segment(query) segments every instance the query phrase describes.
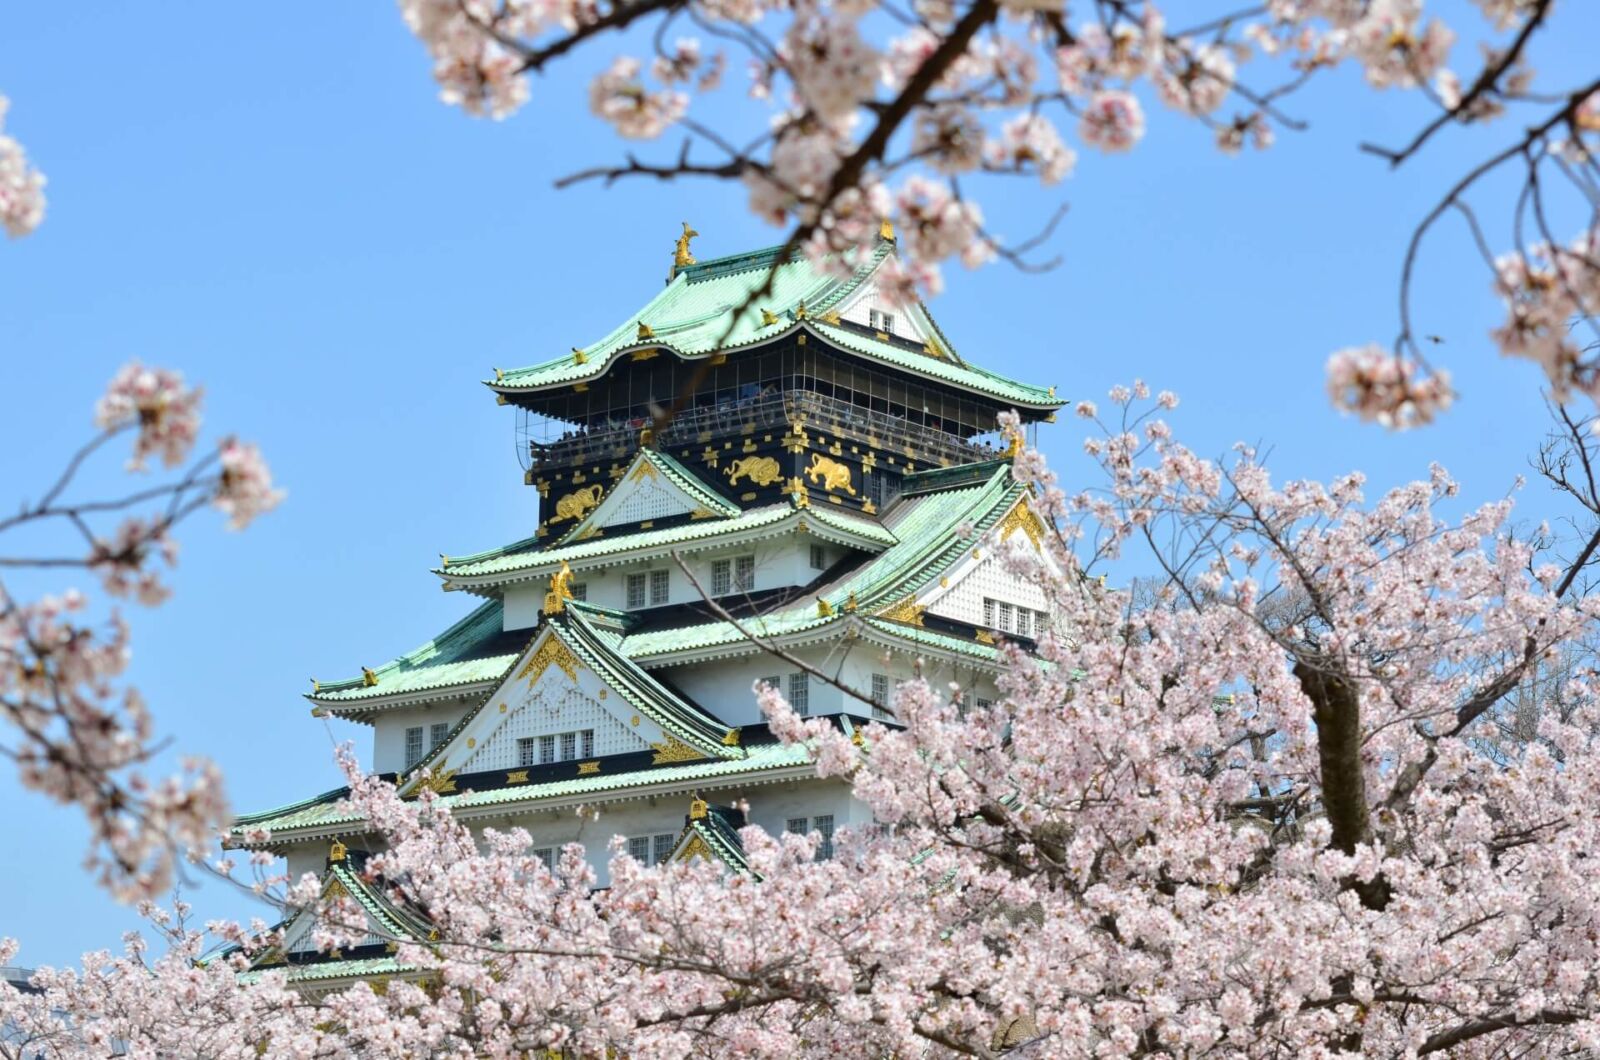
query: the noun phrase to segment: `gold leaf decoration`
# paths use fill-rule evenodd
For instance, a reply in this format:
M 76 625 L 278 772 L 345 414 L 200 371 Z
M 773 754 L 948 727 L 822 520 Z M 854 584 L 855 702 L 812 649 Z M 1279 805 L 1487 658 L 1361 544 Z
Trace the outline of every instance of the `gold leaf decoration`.
M 805 470 L 805 476 L 811 483 L 819 483 L 828 491 L 839 490 L 851 496 L 856 495 L 852 485 L 850 468 L 844 464 L 817 453 L 813 453 L 811 463 Z
M 923 618 L 926 608 L 918 604 L 914 596 L 905 599 L 879 612 L 877 616 L 892 621 L 901 622 L 920 627 L 924 624 Z
M 551 664 L 559 666 L 567 675 L 569 679 L 575 680 L 579 663 L 577 658 L 557 636 L 552 635 L 547 637 L 518 674 L 518 678 L 528 677 L 530 685 L 536 683 Z
M 650 745 L 655 752 L 652 761 L 653 765 L 701 760 L 706 757 L 701 752 L 670 733 L 665 733 L 661 742 Z
M 555 523 L 570 519 L 581 519 L 591 510 L 597 506 L 604 491 L 603 485 L 595 484 L 560 497 L 556 505 L 556 514 L 546 522 Z
M 730 461 L 728 472 L 730 486 L 735 484 L 742 478 L 747 478 L 757 485 L 762 486 L 770 485 L 781 477 L 781 471 L 777 461 L 771 457 L 744 457 Z

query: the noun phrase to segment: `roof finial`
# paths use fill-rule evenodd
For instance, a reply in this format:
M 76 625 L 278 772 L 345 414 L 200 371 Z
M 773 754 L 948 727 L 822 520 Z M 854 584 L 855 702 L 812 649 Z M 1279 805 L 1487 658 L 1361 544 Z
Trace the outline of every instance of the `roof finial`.
M 546 595 L 543 610 L 545 615 L 554 615 L 564 611 L 566 601 L 574 598 L 571 586 L 573 576 L 567 561 L 563 561 L 560 570 L 551 575 L 550 590 Z
M 696 792 L 691 801 L 689 815 L 690 820 L 697 820 L 704 819 L 708 813 L 708 803 L 699 796 Z
M 887 241 L 894 241 L 895 237 L 893 223 L 890 219 L 884 218 L 880 224 L 880 238 Z
M 682 233 L 675 243 L 674 269 L 696 264 L 696 260 L 690 252 L 690 241 L 700 234 L 691 227 L 687 221 L 682 223 Z
M 363 683 L 364 687 L 371 687 L 375 686 L 379 683 L 379 679 L 376 673 L 372 669 L 362 666 L 363 678 Z
M 340 840 L 334 840 L 330 846 L 328 857 L 329 862 L 341 862 L 347 859 L 347 848 Z

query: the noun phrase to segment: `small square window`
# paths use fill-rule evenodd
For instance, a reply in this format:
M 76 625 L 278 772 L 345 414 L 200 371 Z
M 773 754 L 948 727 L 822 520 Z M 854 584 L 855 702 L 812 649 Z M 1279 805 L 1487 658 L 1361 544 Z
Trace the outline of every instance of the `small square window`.
M 752 554 L 735 558 L 734 590 L 738 592 L 750 592 L 754 587 L 754 578 L 755 558 Z
M 732 564 L 730 560 L 722 559 L 713 561 L 712 566 L 712 596 L 719 596 L 727 595 L 732 589 Z
M 809 832 L 808 822 L 808 818 L 804 817 L 788 818 L 786 822 L 785 832 L 789 834 L 804 835 Z
M 571 583 L 570 588 L 573 599 L 580 601 L 587 601 L 587 582 Z
M 518 767 L 531 767 L 537 765 L 537 741 L 532 737 L 517 739 Z
M 629 837 L 627 850 L 630 857 L 639 862 L 648 864 L 650 859 L 651 839 L 649 836 Z
M 638 608 L 645 606 L 647 601 L 647 577 L 644 573 L 628 574 L 626 580 L 626 597 L 627 607 L 631 609 Z
M 421 761 L 424 753 L 423 743 L 424 729 L 420 726 L 406 728 L 405 733 L 405 762 L 407 770 Z
M 813 544 L 809 546 L 810 567 L 814 570 L 822 570 L 826 569 L 826 553 L 823 546 L 817 544 Z
M 670 579 L 670 571 L 663 569 L 650 572 L 650 588 L 649 592 L 651 605 L 665 604 L 668 600 Z
M 806 716 L 809 712 L 809 674 L 805 672 L 797 672 L 789 675 L 788 701 L 797 715 Z

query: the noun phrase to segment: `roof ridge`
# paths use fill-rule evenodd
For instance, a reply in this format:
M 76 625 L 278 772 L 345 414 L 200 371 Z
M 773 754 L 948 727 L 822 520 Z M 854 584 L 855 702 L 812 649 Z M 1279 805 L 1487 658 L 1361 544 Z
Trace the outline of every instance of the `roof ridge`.
M 500 612 L 503 608 L 503 601 L 491 598 L 475 608 L 444 631 L 415 648 L 387 661 L 372 669 L 370 673 L 379 678 L 393 672 L 408 664 L 415 665 L 443 653 L 443 646 L 465 633 L 468 628 L 485 622 L 491 611 Z M 365 673 L 361 676 L 319 683 L 313 693 L 307 694 L 305 698 L 314 699 L 320 691 L 343 691 L 349 687 L 364 686 L 367 680 Z M 494 625 L 500 626 L 501 622 L 497 620 Z M 423 654 L 431 650 L 431 654 Z

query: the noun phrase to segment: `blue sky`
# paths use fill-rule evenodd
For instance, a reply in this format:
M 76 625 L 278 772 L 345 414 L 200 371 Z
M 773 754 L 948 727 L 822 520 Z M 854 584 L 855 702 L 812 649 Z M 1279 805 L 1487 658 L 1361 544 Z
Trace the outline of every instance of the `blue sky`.
M 331 741 L 370 733 L 312 720 L 302 697 L 312 677 L 343 677 L 412 647 L 456 619 L 471 602 L 442 594 L 428 570 L 439 553 L 461 554 L 528 535 L 537 509 L 514 456 L 513 419 L 478 382 L 493 368 L 533 363 L 594 340 L 659 288 L 681 219 L 693 221 L 701 258 L 768 244 L 779 234 L 746 215 L 736 190 L 709 184 L 592 185 L 557 193 L 551 181 L 572 169 L 617 157 L 618 145 L 585 111 L 586 76 L 616 53 L 611 41 L 534 84 L 534 103 L 504 124 L 472 120 L 437 103 L 424 54 L 386 3 L 260 6 L 188 3 L 21 6 L 8 13 L 0 48 L 0 91 L 14 101 L 8 125 L 49 176 L 50 216 L 35 237 L 0 246 L 0 506 L 34 496 L 89 428 L 92 401 L 127 357 L 177 367 L 207 388 L 207 424 L 260 442 L 290 499 L 242 536 L 204 515 L 187 527 L 172 603 L 135 616 L 135 677 L 177 748 L 218 759 L 241 811 L 281 804 L 335 785 Z M 1356 151 L 1358 141 L 1402 142 L 1423 116 L 1413 99 L 1361 90 L 1345 70 L 1290 103 L 1313 126 L 1266 153 L 1224 158 L 1201 131 L 1154 112 L 1146 143 L 1130 157 L 1083 156 L 1076 175 L 1055 189 L 1002 184 L 984 198 L 993 230 L 1025 238 L 1058 202 L 1071 209 L 1050 247 L 1064 263 L 1045 275 L 955 269 L 933 310 L 966 358 L 1080 399 L 1138 375 L 1181 394 L 1176 431 L 1198 450 L 1218 454 L 1237 438 L 1270 445 L 1279 475 L 1325 477 L 1362 466 L 1380 486 L 1418 476 L 1436 458 L 1457 473 L 1473 501 L 1504 495 L 1545 429 L 1535 369 L 1499 359 L 1484 338 L 1496 309 L 1464 234 L 1452 228 L 1429 246 L 1418 301 L 1421 331 L 1439 334 L 1463 399 L 1440 425 L 1393 437 L 1335 415 L 1322 393 L 1322 363 L 1333 348 L 1393 336 L 1398 268 L 1408 233 L 1446 185 L 1494 146 L 1494 134 L 1454 132 L 1397 174 Z M 60 963 L 116 940 L 137 919 L 102 896 L 78 867 L 85 831 L 79 818 L 24 792 L 0 769 L 0 932 L 21 938 L 27 963 Z M 1556 72 L 1583 68 L 1582 41 L 1600 40 L 1600 9 L 1567 4 L 1559 33 L 1537 42 L 1534 65 Z M 1073 482 L 1082 426 L 1066 417 L 1040 439 Z M 250 904 L 215 884 L 191 896 L 202 915 L 250 915 Z M 1518 511 L 1530 518 L 1551 511 L 1547 495 L 1530 486 Z M 30 591 L 67 584 L 54 578 L 13 582 Z M 1507 243 L 1507 226 L 1492 214 L 1490 239 Z M 119 481 L 116 459 L 89 486 Z

